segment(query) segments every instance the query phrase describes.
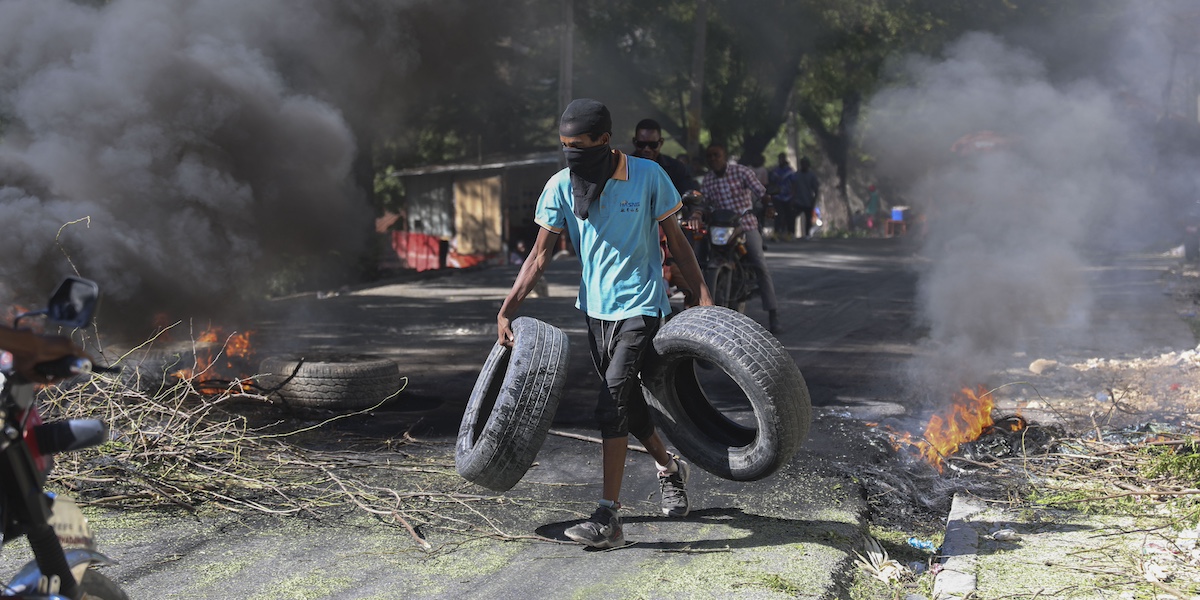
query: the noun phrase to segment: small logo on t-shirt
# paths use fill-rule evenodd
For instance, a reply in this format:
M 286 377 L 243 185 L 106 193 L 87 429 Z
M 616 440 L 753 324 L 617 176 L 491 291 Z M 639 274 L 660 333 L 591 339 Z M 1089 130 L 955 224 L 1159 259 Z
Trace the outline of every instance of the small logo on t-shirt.
M 640 208 L 641 200 L 621 200 L 620 205 L 619 212 L 639 212 Z

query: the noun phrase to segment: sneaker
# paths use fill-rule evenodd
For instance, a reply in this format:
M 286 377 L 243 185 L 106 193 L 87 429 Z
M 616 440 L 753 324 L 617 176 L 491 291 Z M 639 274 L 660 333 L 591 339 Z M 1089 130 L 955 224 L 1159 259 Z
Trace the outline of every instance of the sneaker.
M 678 469 L 673 473 L 659 472 L 658 476 L 661 489 L 661 506 L 664 515 L 671 517 L 684 517 L 689 513 L 690 507 L 686 489 L 686 484 L 689 477 L 689 465 L 676 456 L 674 460 Z
M 570 539 L 595 548 L 611 548 L 625 545 L 621 520 L 616 511 L 599 505 L 591 516 L 586 520 L 567 529 L 565 533 Z

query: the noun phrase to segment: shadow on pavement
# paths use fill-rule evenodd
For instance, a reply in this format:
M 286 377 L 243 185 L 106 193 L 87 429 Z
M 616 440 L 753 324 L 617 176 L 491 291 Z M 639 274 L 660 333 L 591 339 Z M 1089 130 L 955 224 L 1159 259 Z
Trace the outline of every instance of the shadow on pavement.
M 622 522 L 626 525 L 637 524 L 644 525 L 634 532 L 626 531 L 627 547 L 668 551 L 712 551 L 787 545 L 806 541 L 825 545 L 840 550 L 860 534 L 858 528 L 845 522 L 815 521 L 769 517 L 748 513 L 739 508 L 725 507 L 696 510 L 684 518 L 672 518 L 649 515 L 622 516 Z M 564 530 L 584 520 L 577 519 L 540 526 L 535 530 L 538 535 L 554 540 L 572 542 L 565 535 Z

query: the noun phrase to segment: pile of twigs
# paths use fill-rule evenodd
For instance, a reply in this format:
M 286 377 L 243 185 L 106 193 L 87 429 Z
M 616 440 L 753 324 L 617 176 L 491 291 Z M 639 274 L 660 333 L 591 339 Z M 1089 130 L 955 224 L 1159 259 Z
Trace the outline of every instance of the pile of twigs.
M 1026 454 L 993 462 L 990 466 L 997 470 L 1019 473 L 1042 489 L 1041 503 L 1096 510 L 1125 503 L 1173 503 L 1174 508 L 1183 508 L 1194 520 L 1200 513 L 1200 438 L 1185 432 L 1129 432 L 1125 435 L 1105 434 L 1098 431 L 1078 437 L 1059 440 L 1056 452 Z M 988 466 L 975 462 L 973 466 Z
M 421 549 L 434 549 L 421 530 L 433 528 L 508 539 L 524 538 L 502 532 L 480 508 L 500 500 L 461 491 L 467 487 L 443 452 L 430 451 L 406 432 L 394 439 L 360 440 L 356 447 L 346 448 L 344 440 L 354 434 L 343 430 L 336 433 L 341 445 L 331 450 L 328 431 L 378 407 L 341 415 L 296 415 L 235 383 L 222 393 L 198 389 L 193 380 L 164 377 L 165 384 L 148 393 L 121 377 L 94 376 L 84 383 L 41 390 L 45 418 L 99 418 L 110 426 L 110 441 L 98 447 L 58 456 L 51 483 L 69 490 L 81 503 L 129 509 L 175 507 L 192 512 L 211 509 L 324 519 L 358 513 L 407 530 Z

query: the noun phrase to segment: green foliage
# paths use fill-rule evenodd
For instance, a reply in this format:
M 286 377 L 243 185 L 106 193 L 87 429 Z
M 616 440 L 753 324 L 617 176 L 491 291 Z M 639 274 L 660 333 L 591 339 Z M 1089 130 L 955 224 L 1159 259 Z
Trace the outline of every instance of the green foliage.
M 838 181 L 830 181 L 828 189 L 846 193 L 851 168 L 871 159 L 858 149 L 856 137 L 871 116 L 863 112 L 872 94 L 890 82 L 886 66 L 912 52 L 936 56 L 947 43 L 970 31 L 1009 32 L 1054 22 L 1069 22 L 1083 37 L 1102 38 L 1116 20 L 1118 0 L 1062 0 L 1051 3 L 981 0 L 707 0 L 701 142 L 724 142 L 734 156 L 762 154 L 769 165 L 786 146 L 783 130 L 789 113 L 800 115 L 800 151 L 835 168 Z M 396 20 L 408 23 L 413 67 L 406 73 L 383 75 L 386 89 L 370 119 L 359 127 L 379 154 L 374 161 L 378 168 L 444 163 L 503 153 L 512 154 L 552 148 L 556 142 L 563 6 L 562 0 L 519 0 L 511 3 L 407 4 L 394 8 Z M 662 124 L 674 155 L 686 142 L 697 19 L 698 0 L 614 0 L 603 4 L 574 2 L 574 70 L 572 96 L 601 98 L 613 109 L 615 143 L 628 143 L 635 121 L 650 116 Z M 379 202 L 394 203 L 398 192 L 384 189 Z M 1046 46 L 1062 42 L 1047 38 Z
M 384 165 L 376 169 L 374 188 L 375 197 L 377 206 L 383 211 L 398 212 L 402 205 L 405 190 L 402 180 L 394 175 L 398 170 L 392 165 Z
M 1138 474 L 1148 479 L 1176 482 L 1192 487 L 1200 486 L 1200 449 L 1195 441 L 1177 446 L 1151 446 L 1141 451 L 1149 460 L 1140 466 Z
M 271 275 L 262 282 L 261 293 L 269 297 L 279 297 L 305 291 L 330 290 L 358 281 L 373 270 L 370 264 L 375 257 L 369 255 L 360 258 L 357 264 L 345 256 L 335 253 L 331 253 L 321 256 L 292 256 L 284 259 L 271 271 Z

